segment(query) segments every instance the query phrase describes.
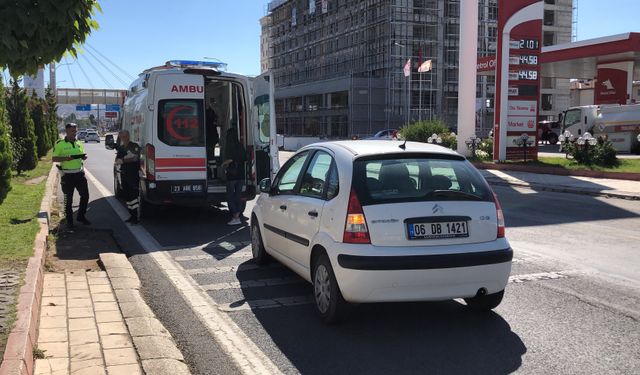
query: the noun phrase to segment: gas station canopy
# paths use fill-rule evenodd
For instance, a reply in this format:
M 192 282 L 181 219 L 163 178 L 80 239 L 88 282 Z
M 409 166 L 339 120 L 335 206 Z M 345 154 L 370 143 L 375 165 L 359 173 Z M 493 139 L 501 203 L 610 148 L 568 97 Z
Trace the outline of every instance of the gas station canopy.
M 597 79 L 599 65 L 622 62 L 633 62 L 633 77 L 640 77 L 640 33 L 626 33 L 616 35 L 557 45 L 542 48 L 540 59 L 543 77 L 577 79 Z

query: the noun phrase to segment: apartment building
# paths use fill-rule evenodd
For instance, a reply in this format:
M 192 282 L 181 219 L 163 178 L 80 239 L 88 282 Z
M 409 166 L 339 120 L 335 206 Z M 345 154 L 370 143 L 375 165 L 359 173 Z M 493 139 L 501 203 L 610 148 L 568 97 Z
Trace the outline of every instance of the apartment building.
M 460 0 L 275 0 L 268 4 L 266 16 L 261 19 L 262 31 L 263 70 L 268 67 L 275 76 L 278 133 L 293 136 L 321 138 L 341 138 L 370 135 L 381 129 L 398 128 L 407 123 L 422 119 L 441 118 L 454 130 L 457 120 L 459 28 Z M 479 0 L 478 56 L 487 56 L 496 54 L 497 0 Z M 495 86 L 493 77 L 479 77 L 477 93 L 478 133 L 487 133 L 492 123 Z M 568 29 L 559 26 L 560 21 L 565 22 L 563 3 L 570 0 L 545 0 L 550 11 L 545 31 L 553 34 L 553 41 L 563 42 Z M 552 82 L 545 89 L 554 106 L 559 97 L 560 86 Z M 432 60 L 432 70 L 418 74 L 417 67 L 427 60 Z M 409 77 L 404 76 L 403 67 L 410 58 L 412 69 Z M 568 28 L 569 40 L 571 35 L 571 11 L 570 7 Z

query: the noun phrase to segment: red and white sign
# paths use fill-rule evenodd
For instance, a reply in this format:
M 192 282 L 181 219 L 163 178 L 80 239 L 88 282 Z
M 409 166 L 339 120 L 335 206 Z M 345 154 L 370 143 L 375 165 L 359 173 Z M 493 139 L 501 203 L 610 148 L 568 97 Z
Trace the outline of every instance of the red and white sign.
M 627 88 L 628 74 L 625 70 L 606 68 L 599 68 L 597 72 L 597 82 L 595 92 L 594 104 L 620 104 L 622 105 L 627 104 Z
M 508 117 L 508 125 L 507 132 L 530 132 L 536 130 L 536 117 Z
M 493 56 L 479 57 L 477 63 L 477 72 L 490 72 L 495 71 L 496 67 L 496 57 L 494 54 Z
M 105 118 L 117 118 L 118 116 L 118 112 L 105 112 L 104 114 Z
M 531 100 L 527 101 L 521 100 L 510 100 L 508 107 L 508 117 L 517 116 L 536 116 L 537 112 L 537 101 L 533 101 Z

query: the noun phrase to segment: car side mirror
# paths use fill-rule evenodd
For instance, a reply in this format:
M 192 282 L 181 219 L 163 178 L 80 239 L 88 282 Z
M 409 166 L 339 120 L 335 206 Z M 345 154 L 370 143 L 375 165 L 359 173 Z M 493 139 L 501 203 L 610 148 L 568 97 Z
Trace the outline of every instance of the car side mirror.
M 259 188 L 261 193 L 270 193 L 271 189 L 271 182 L 270 178 L 265 178 L 261 180 L 259 184 Z
M 105 136 L 105 148 L 111 150 L 113 150 L 115 147 L 115 143 L 114 138 L 112 134 L 109 134 Z

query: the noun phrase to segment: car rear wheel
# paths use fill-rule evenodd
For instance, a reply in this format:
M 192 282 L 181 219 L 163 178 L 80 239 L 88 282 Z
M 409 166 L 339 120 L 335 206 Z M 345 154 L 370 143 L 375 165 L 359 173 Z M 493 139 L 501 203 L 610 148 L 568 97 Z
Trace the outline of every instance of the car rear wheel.
M 504 290 L 492 294 L 478 295 L 474 297 L 464 299 L 466 303 L 469 308 L 475 311 L 488 311 L 493 309 L 497 307 L 501 302 L 503 298 L 504 294 Z
M 266 264 L 270 257 L 266 251 L 262 240 L 258 222 L 254 217 L 252 217 L 251 224 L 251 243 L 253 259 L 255 263 L 260 264 Z
M 322 320 L 327 323 L 336 323 L 346 318 L 350 309 L 349 303 L 345 301 L 340 291 L 329 259 L 326 254 L 322 254 L 315 259 L 312 269 L 312 278 L 314 291 L 315 309 Z

